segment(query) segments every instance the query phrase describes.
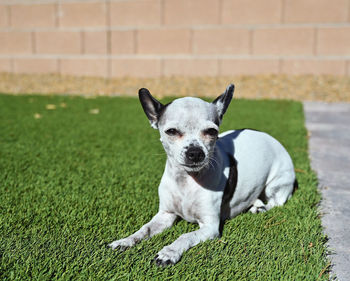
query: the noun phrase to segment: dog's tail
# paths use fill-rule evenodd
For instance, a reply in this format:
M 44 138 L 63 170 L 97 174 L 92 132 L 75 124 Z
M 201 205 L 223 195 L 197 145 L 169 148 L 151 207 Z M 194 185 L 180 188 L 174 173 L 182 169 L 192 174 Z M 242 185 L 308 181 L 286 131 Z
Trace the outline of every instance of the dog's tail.
M 297 179 L 296 177 L 293 185 L 293 193 L 299 188 L 299 184 Z

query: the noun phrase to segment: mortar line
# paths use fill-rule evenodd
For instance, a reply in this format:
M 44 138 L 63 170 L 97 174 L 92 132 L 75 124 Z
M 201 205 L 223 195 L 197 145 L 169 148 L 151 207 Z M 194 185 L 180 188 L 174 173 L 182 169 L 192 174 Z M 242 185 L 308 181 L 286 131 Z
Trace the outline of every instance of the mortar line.
M 112 65 L 111 58 L 111 31 L 109 30 L 107 30 L 107 35 L 106 33 L 107 39 L 106 38 L 107 42 L 107 51 L 106 49 L 107 55 L 107 76 L 110 77 L 111 75 L 111 63 Z
M 12 27 L 12 12 L 10 6 L 10 5 L 5 6 L 7 7 L 7 21 L 8 27 Z
M 56 18 L 56 28 L 60 28 L 61 26 L 61 16 L 60 18 L 61 14 L 61 0 L 59 0 L 57 1 Z
M 314 42 L 313 43 L 313 54 L 316 56 L 318 53 L 318 43 L 319 33 L 319 29 L 316 27 L 315 26 L 313 37 Z
M 278 73 L 281 74 L 283 73 L 283 69 L 284 61 L 282 58 L 279 58 L 278 63 Z
M 162 26 L 160 25 L 138 26 L 137 28 L 140 30 L 170 30 L 183 29 L 204 30 L 202 29 L 209 30 L 232 29 L 281 29 L 296 28 L 294 29 L 303 28 L 343 28 L 341 27 L 350 28 L 350 22 L 345 23 L 323 23 L 301 24 L 290 23 L 286 24 L 263 24 L 259 25 L 255 24 L 224 24 L 220 25 L 216 24 L 204 25 L 191 25 L 187 24 L 181 25 Z M 110 29 L 120 31 L 134 30 L 137 26 L 111 26 Z M 0 31 L 6 30 L 17 31 L 29 31 L 33 28 L 16 28 L 0 27 Z M 80 31 L 82 27 L 63 27 L 59 26 L 61 31 Z M 84 30 L 89 31 L 102 31 L 106 30 L 106 27 L 84 27 Z M 56 31 L 58 27 L 39 27 L 35 29 L 38 31 Z
M 59 26 L 59 6 L 58 1 L 54 4 L 54 8 L 55 18 L 54 17 L 55 24 L 54 24 L 57 29 Z
M 82 29 L 80 32 L 80 50 L 81 54 L 85 54 L 86 49 L 85 46 L 85 33 Z
M 61 59 L 59 58 L 57 58 L 57 71 L 59 75 L 62 75 L 61 63 Z
M 160 60 L 160 75 L 161 77 L 165 76 L 164 69 L 165 69 L 164 65 L 165 63 L 164 62 L 164 58 L 161 57 Z
M 345 61 L 345 72 L 344 72 L 346 76 L 349 76 L 350 74 L 349 72 L 350 68 L 350 61 L 348 60 L 349 61 Z
M 106 37 L 107 43 L 107 51 L 106 49 L 107 55 L 107 77 L 110 78 L 111 78 L 112 73 L 112 69 L 111 52 L 111 47 L 112 49 L 111 43 L 112 45 L 111 38 L 112 34 L 111 33 L 111 5 L 110 0 L 106 0 L 105 2 L 106 12 L 107 10 L 106 17 L 106 23 L 107 29 L 106 33 L 107 39 Z
M 282 0 L 281 3 L 281 12 L 280 10 L 281 16 L 281 24 L 285 23 L 285 13 L 286 5 L 285 0 Z
M 249 32 L 249 54 L 252 55 L 254 54 L 254 37 L 255 29 L 250 29 Z
M 12 56 L 10 59 L 10 68 L 12 73 L 15 73 L 15 70 L 14 59 Z
M 194 39 L 194 31 L 191 27 L 190 29 L 190 32 L 189 45 L 190 54 L 194 54 L 194 43 L 193 45 Z
M 219 25 L 221 25 L 223 21 L 223 0 L 219 0 L 218 4 L 219 6 L 219 16 L 218 14 L 219 18 L 218 21 Z
M 36 33 L 37 32 L 33 31 L 31 33 L 31 43 L 32 53 L 35 54 L 37 53 L 36 42 Z
M 217 58 L 217 65 L 218 69 L 217 73 L 218 71 L 217 75 L 220 76 L 222 75 L 222 60 L 219 58 Z
M 110 31 L 111 29 L 111 5 L 110 0 L 106 0 L 105 3 L 105 7 L 107 12 L 106 15 L 106 23 L 107 31 Z
M 25 5 L 33 5 L 50 4 L 55 3 L 58 1 L 56 0 L 47 0 L 35 1 L 34 3 L 27 0 L 6 0 L 8 1 L 3 0 L 1 3 L 1 4 L 10 5 L 18 5 L 16 4 Z M 91 3 L 99 1 L 97 0 L 77 0 L 73 1 L 69 1 L 69 3 L 80 3 L 89 2 Z M 126 0 L 122 0 L 120 1 L 124 1 Z M 119 1 L 117 0 L 116 0 L 114 1 Z
M 55 63 L 55 73 L 58 74 L 59 74 L 58 67 L 58 61 L 55 57 L 54 59 Z
M 263 60 L 292 59 L 322 60 L 334 60 L 339 61 L 350 60 L 350 55 L 329 56 L 319 55 L 321 56 L 307 55 L 248 55 L 223 55 L 219 54 L 207 55 L 175 54 L 165 55 L 143 54 L 110 54 L 112 55 L 104 54 L 53 54 L 55 55 L 37 53 L 35 57 L 45 58 L 57 57 L 68 59 L 76 59 L 87 58 L 91 59 L 108 58 L 108 57 L 120 59 L 120 58 L 127 59 L 158 59 L 162 57 L 168 59 L 213 59 L 217 58 L 224 59 L 238 59 L 245 60 L 254 59 Z M 34 57 L 32 54 L 16 54 L 16 57 L 23 58 L 29 58 Z M 13 56 L 9 54 L 0 54 L 0 58 L 9 58 Z
M 165 25 L 165 5 L 164 1 L 166 0 L 160 0 L 160 25 L 163 26 Z

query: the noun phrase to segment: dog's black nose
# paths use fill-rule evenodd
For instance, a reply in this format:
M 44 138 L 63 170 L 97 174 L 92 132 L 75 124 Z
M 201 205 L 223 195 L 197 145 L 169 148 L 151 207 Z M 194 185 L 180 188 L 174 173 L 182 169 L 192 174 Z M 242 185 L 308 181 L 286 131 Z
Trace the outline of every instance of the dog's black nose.
M 186 153 L 186 158 L 193 163 L 198 163 L 203 161 L 205 157 L 205 155 L 203 151 L 200 147 L 192 146 L 194 147 L 189 147 L 189 148 Z

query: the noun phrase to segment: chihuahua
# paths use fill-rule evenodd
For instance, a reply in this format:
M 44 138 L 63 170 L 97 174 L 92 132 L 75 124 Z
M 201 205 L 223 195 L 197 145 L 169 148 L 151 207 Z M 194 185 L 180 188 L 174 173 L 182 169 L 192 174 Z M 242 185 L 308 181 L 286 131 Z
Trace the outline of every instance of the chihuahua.
M 203 241 L 215 238 L 220 236 L 223 223 L 226 219 L 232 218 L 243 212 L 248 210 L 253 213 L 264 212 L 274 207 L 283 205 L 292 195 L 295 184 L 295 173 L 291 158 L 285 149 L 276 139 L 265 133 L 249 129 L 235 130 L 229 131 L 219 134 L 219 127 L 233 96 L 234 86 L 230 84 L 224 93 L 210 103 L 198 98 L 191 97 L 179 98 L 168 104 L 164 105 L 154 98 L 146 88 L 139 89 L 139 98 L 144 111 L 149 120 L 152 127 L 159 130 L 161 142 L 167 155 L 165 169 L 158 189 L 159 199 L 159 211 L 152 219 L 133 234 L 123 239 L 117 240 L 108 245 L 112 248 L 123 250 L 134 245 L 142 240 L 153 236 L 172 226 L 176 219 L 180 217 L 187 221 L 199 224 L 199 230 L 183 234 L 172 243 L 159 251 L 155 258 L 155 263 L 161 266 L 172 265 L 178 262 L 185 251 Z

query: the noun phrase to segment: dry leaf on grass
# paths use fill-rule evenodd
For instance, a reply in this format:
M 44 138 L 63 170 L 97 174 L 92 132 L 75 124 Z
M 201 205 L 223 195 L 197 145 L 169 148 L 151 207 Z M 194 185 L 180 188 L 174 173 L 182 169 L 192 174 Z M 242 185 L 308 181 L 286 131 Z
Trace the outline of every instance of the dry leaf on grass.
M 99 112 L 99 109 L 92 109 L 88 112 L 91 114 L 99 114 L 100 110 Z
M 52 104 L 47 104 L 46 107 L 47 110 L 55 110 L 56 109 L 56 105 Z

